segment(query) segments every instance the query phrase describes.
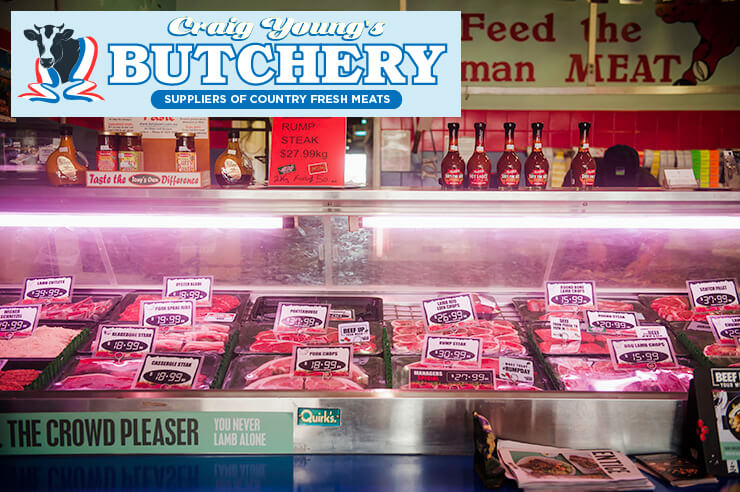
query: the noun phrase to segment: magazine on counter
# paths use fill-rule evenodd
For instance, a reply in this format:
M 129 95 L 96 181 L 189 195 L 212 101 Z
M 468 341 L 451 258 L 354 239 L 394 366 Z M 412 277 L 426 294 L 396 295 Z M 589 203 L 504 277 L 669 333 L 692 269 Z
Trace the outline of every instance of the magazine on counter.
M 678 487 L 685 487 L 703 484 L 717 483 L 717 479 L 710 475 L 703 473 L 697 463 L 687 457 L 680 456 L 674 453 L 658 453 L 634 456 L 638 462 L 638 467 L 641 463 L 647 471 L 668 482 L 671 486 Z
M 528 490 L 563 488 L 578 490 L 654 490 L 654 486 L 625 454 L 609 449 L 580 450 L 536 445 L 512 441 L 499 440 L 498 447 L 499 458 L 513 479 L 517 481 L 519 487 Z

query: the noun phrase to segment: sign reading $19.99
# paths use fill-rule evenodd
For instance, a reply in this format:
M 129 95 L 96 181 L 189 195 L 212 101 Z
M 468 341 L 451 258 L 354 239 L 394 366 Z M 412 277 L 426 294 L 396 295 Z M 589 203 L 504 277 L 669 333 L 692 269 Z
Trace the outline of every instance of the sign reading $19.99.
M 16 305 L 14 306 L 0 306 L 0 336 L 9 335 L 18 335 L 16 334 L 31 335 L 37 326 L 41 308 L 41 305 Z
M 157 327 L 164 326 L 190 326 L 194 323 L 195 313 L 195 301 L 191 300 L 164 300 L 160 301 L 142 301 L 140 308 L 140 325 L 145 326 Z

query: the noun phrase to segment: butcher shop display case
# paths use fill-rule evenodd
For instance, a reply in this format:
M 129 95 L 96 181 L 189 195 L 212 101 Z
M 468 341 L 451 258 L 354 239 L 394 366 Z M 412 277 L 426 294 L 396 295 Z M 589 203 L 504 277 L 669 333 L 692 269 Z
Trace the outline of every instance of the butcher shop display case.
M 22 384 L 0 377 L 0 405 L 6 413 L 62 412 L 87 418 L 105 412 L 132 419 L 141 416 L 229 415 L 235 412 L 261 416 L 268 438 L 282 444 L 223 443 L 197 449 L 206 453 L 237 452 L 469 454 L 473 409 L 486 414 L 506 438 L 574 448 L 614 448 L 631 453 L 677 450 L 692 369 L 736 354 L 729 349 L 715 350 L 704 312 L 689 305 L 687 281 L 740 277 L 740 193 L 728 191 L 673 191 L 641 190 L 452 192 L 405 188 L 353 190 L 255 189 L 131 190 L 4 185 L 0 191 L 0 304 L 18 305 L 25 278 L 73 276 L 74 293 L 67 303 L 44 306 L 37 334 L 45 337 L 42 325 L 76 326 L 86 337 L 60 342 L 54 354 L 38 354 L 31 343 L 24 354 L 9 352 L 7 370 L 34 369 L 34 373 L 18 374 Z M 142 384 L 144 357 L 101 356 L 103 327 L 138 323 L 142 304 L 161 298 L 164 276 L 212 277 L 213 304 L 195 309 L 196 327 L 184 335 L 169 329 L 151 341 L 159 357 L 178 356 L 199 359 L 193 389 L 179 389 L 174 371 L 156 373 L 164 379 Z M 586 330 L 592 324 L 582 310 L 552 310 L 545 300 L 547 282 L 585 282 L 593 287 L 593 310 L 635 314 L 637 328 L 660 327 L 672 345 L 675 368 L 615 368 L 609 356 L 609 340 L 623 338 L 606 325 L 601 332 Z M 439 367 L 424 361 L 425 338 L 432 335 L 481 340 L 482 363 L 473 372 L 445 373 L 445 381 L 433 379 Z M 355 344 L 347 374 L 334 374 L 334 367 L 298 377 L 300 350 L 339 346 L 339 325 L 367 322 L 367 338 Z M 281 303 L 330 305 L 324 332 L 287 335 L 272 330 Z M 469 293 L 474 321 L 448 320 L 430 331 L 423 301 Z M 572 319 L 582 332 L 577 341 L 555 337 L 551 320 Z M 532 381 L 516 379 L 504 367 L 531 363 Z M 268 425 L 275 414 L 285 416 L 282 433 Z M 156 453 L 184 452 L 163 444 Z M 139 452 L 134 445 L 106 452 Z M 45 447 L 46 454 L 69 452 Z

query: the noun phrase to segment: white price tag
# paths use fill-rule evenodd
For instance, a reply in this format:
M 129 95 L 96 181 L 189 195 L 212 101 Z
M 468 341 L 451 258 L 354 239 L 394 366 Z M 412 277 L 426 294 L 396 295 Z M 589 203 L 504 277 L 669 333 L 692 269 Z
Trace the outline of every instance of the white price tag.
M 21 300 L 34 300 L 46 302 L 69 302 L 72 296 L 74 276 L 56 276 L 54 277 L 33 277 L 25 279 Z
M 499 377 L 505 379 L 516 382 L 520 382 L 532 385 L 534 384 L 534 365 L 533 360 L 501 356 L 503 357 L 499 357 Z
M 546 282 L 546 289 L 547 311 L 555 311 L 564 308 L 573 308 L 582 309 L 593 308 L 596 306 L 595 289 L 595 285 L 593 281 L 581 281 L 579 282 Z
M 552 316 L 549 321 L 551 332 L 551 337 L 555 339 L 570 340 L 580 341 L 581 339 L 580 320 L 574 318 L 560 317 Z
M 135 357 L 141 357 L 152 350 L 157 329 L 150 327 L 119 325 L 101 325 L 98 329 L 98 333 L 94 355 L 96 357 L 112 357 L 116 358 Z
M 703 331 L 711 333 L 712 329 L 708 322 L 704 321 L 695 320 L 690 322 L 686 327 L 686 330 Z
M 197 378 L 203 358 L 202 356 L 179 355 L 169 355 L 147 354 L 141 368 L 133 385 L 133 389 L 155 389 L 162 388 L 191 389 Z
M 371 338 L 370 327 L 369 322 L 355 322 L 351 323 L 342 323 L 338 324 L 338 337 L 339 343 L 348 343 L 352 344 L 357 343 L 369 342 Z
M 164 326 L 192 326 L 195 315 L 195 301 L 191 300 L 164 300 L 160 301 L 142 301 L 140 309 L 140 325 L 157 327 Z
M 647 339 L 635 338 L 633 339 L 609 339 L 608 343 L 612 362 L 616 370 L 623 369 L 648 368 L 652 369 L 660 367 L 676 367 L 676 361 L 673 348 L 668 338 L 653 338 Z
M 422 301 L 422 306 L 424 313 L 426 325 L 429 327 L 477 319 L 476 318 L 471 294 L 462 294 L 460 295 L 431 299 Z
M 435 335 L 426 335 L 424 342 L 422 361 L 437 361 L 454 364 L 463 364 L 470 366 L 480 367 L 481 363 L 481 359 L 482 343 L 480 338 L 439 336 Z
M 194 300 L 197 306 L 212 306 L 212 297 L 214 278 L 213 276 L 179 276 L 177 277 L 164 277 L 163 298 L 177 298 L 185 300 Z
M 332 321 L 355 321 L 355 314 L 353 309 L 330 309 L 329 319 Z
M 345 345 L 337 346 L 302 346 L 294 347 L 293 351 L 292 366 L 292 373 L 296 376 L 318 376 L 322 375 L 341 376 L 349 376 L 351 368 L 352 358 L 353 352 L 352 347 Z
M 681 168 L 677 169 L 664 168 L 663 170 L 665 178 L 665 187 L 669 189 L 678 189 L 685 188 L 693 189 L 698 187 L 697 181 L 692 168 L 684 169 Z
M 734 304 L 738 304 L 738 292 L 736 279 L 730 278 L 724 279 L 702 280 L 687 281 L 687 285 L 691 302 L 694 309 L 698 307 L 714 307 Z
M 597 311 L 586 311 L 587 326 L 591 332 L 602 332 L 608 330 L 627 330 L 636 328 L 639 325 L 636 312 L 619 312 Z
M 236 313 L 229 312 L 223 313 L 225 312 L 207 312 L 204 317 L 204 321 L 209 322 L 224 322 L 229 323 L 234 321 L 236 317 Z
M 637 338 L 647 339 L 650 338 L 669 338 L 669 336 L 666 327 L 662 325 L 643 325 L 635 328 L 635 331 Z
M 736 339 L 740 336 L 740 315 L 712 315 L 707 316 L 707 320 L 718 343 L 723 344 L 734 344 Z
M 277 332 L 287 332 L 310 331 L 313 333 L 322 333 L 326 331 L 329 312 L 331 308 L 330 304 L 290 303 L 279 303 L 276 314 L 273 330 Z
M 4 336 L 15 335 L 31 335 L 37 327 L 41 309 L 41 305 L 16 305 L 14 306 L 0 306 L 0 335 Z

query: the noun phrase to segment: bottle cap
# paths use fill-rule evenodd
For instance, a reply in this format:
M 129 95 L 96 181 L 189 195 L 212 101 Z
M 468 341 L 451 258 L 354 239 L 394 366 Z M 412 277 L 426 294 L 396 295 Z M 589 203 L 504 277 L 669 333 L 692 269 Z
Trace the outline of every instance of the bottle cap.
M 485 129 L 486 125 L 486 123 L 484 122 L 478 122 L 474 123 L 474 128 L 477 129 Z
M 455 122 L 450 122 L 452 123 L 448 123 L 448 129 L 452 129 L 456 130 L 459 129 L 460 125 L 459 123 Z
M 240 138 L 240 130 L 236 129 L 229 129 L 228 132 L 228 138 L 231 139 L 236 139 Z
M 507 130 L 511 130 L 515 129 L 516 125 L 514 122 L 505 122 L 504 125 L 504 129 Z
M 587 130 L 590 129 L 591 125 L 591 123 L 589 122 L 579 122 L 578 125 L 579 129 L 583 130 Z
M 535 130 L 541 130 L 544 128 L 544 124 L 541 122 L 535 122 L 531 124 L 532 129 Z
M 71 126 L 67 125 L 64 125 L 60 126 L 60 134 L 63 135 L 67 135 L 71 136 L 73 134 L 73 130 Z

